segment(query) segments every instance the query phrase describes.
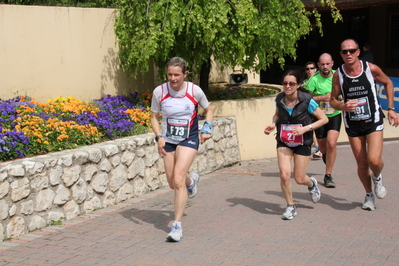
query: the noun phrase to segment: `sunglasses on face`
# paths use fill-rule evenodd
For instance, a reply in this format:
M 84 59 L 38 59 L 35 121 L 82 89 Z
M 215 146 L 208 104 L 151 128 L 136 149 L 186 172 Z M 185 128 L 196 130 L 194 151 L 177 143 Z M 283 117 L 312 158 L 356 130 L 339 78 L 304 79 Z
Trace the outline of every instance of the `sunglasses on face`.
M 316 67 L 311 67 L 309 68 L 305 68 L 306 71 L 316 69 Z
M 347 49 L 339 51 L 342 52 L 340 53 L 346 55 L 349 51 L 350 54 L 354 54 L 358 49 Z
M 297 83 L 295 82 L 282 82 L 282 85 L 285 86 L 289 85 L 291 87 L 295 86 Z

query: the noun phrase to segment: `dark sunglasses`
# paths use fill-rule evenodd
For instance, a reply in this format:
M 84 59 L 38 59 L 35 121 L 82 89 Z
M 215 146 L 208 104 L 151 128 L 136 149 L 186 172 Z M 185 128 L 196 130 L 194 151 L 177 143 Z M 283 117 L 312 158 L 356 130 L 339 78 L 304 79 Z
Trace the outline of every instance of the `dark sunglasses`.
M 354 54 L 358 49 L 347 49 L 339 51 L 342 52 L 340 53 L 346 55 L 349 51 L 350 54 Z
M 289 85 L 291 87 L 295 86 L 295 85 L 299 83 L 293 82 L 282 82 L 282 85 L 285 86 Z
M 306 71 L 316 69 L 316 67 L 311 67 L 309 68 L 305 68 Z

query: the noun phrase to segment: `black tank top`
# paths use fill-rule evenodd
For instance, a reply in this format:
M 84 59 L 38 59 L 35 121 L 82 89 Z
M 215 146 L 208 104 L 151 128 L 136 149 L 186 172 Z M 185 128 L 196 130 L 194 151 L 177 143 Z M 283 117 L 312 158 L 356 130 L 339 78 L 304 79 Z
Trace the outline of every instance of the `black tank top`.
M 362 64 L 362 71 L 360 75 L 354 77 L 347 75 L 343 67 L 343 65 L 339 67 L 339 78 L 341 91 L 344 101 L 346 102 L 352 99 L 357 99 L 359 104 L 354 112 L 344 112 L 344 117 L 345 123 L 357 122 L 359 121 L 379 123 L 385 117 L 379 103 L 378 94 L 372 74 L 368 64 L 366 61 L 360 61 Z

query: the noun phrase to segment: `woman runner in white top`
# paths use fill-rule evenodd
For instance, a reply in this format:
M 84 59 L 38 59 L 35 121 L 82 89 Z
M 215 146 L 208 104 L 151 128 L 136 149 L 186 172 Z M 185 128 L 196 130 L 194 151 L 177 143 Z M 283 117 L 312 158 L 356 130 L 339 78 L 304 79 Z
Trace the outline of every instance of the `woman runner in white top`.
M 188 74 L 186 62 L 181 58 L 175 57 L 170 59 L 167 65 L 167 72 L 168 82 L 156 87 L 153 93 L 151 109 L 152 108 L 151 122 L 158 146 L 158 152 L 163 157 L 166 174 L 169 186 L 175 191 L 174 199 L 175 213 L 174 221 L 170 232 L 166 238 L 170 241 L 179 241 L 183 236 L 181 223 L 188 197 L 193 198 L 197 192 L 197 183 L 200 177 L 198 173 L 193 173 L 190 178 L 187 174 L 195 158 L 200 143 L 204 143 L 207 139 L 211 138 L 213 113 L 212 109 L 204 93 L 200 87 L 190 82 L 183 81 Z M 204 109 L 206 121 L 201 131 L 201 135 L 199 138 L 198 129 L 198 104 Z M 162 113 L 162 133 L 159 121 L 160 113 Z

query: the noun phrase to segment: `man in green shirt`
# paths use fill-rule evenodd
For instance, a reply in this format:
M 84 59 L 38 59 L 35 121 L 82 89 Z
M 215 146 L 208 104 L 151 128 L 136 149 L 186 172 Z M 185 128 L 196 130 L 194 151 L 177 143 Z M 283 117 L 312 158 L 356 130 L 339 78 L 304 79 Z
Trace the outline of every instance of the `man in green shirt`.
M 338 139 L 341 126 L 342 117 L 341 116 L 341 111 L 334 110 L 329 104 L 332 88 L 332 77 L 335 72 L 332 68 L 334 63 L 330 54 L 324 53 L 319 58 L 318 66 L 320 70 L 310 78 L 307 85 L 307 90 L 313 93 L 313 98 L 318 104 L 321 109 L 329 119 L 328 123 L 322 127 L 316 130 L 316 136 L 318 140 L 319 148 L 323 156 L 323 160 L 326 165 L 326 169 L 325 173 L 324 182 L 325 187 L 330 188 L 335 188 L 335 184 L 332 177 L 332 172 L 337 153 L 337 139 Z

